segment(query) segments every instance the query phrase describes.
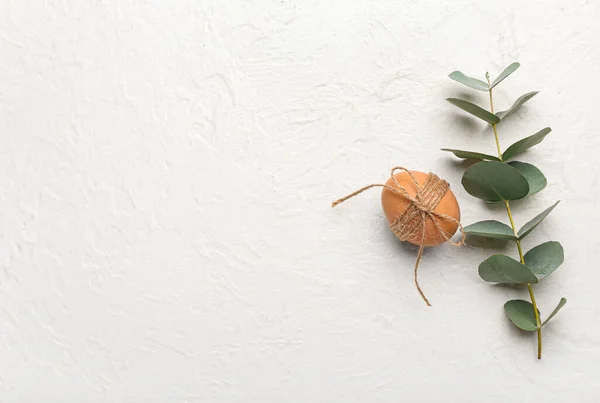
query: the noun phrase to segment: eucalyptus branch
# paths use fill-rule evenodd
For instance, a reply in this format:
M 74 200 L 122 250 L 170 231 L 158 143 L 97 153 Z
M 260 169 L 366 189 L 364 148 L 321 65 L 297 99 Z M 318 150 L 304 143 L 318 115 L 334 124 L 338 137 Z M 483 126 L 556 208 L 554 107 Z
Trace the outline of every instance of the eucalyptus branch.
M 527 283 L 527 286 L 532 305 L 532 309 L 535 317 L 538 346 L 537 350 L 538 352 L 538 359 L 541 359 L 542 353 L 542 338 L 540 318 L 535 297 L 531 283 Z M 507 213 L 514 235 L 518 238 L 518 234 L 511 210 L 509 201 L 505 200 L 504 202 Z M 496 145 L 498 152 L 498 157 L 501 161 L 503 160 L 497 127 L 497 124 L 492 124 Z M 486 73 L 486 78 L 490 87 L 489 91 L 490 107 L 491 113 L 494 114 L 493 91 L 490 80 L 489 73 Z M 517 238 L 516 243 L 521 264 L 525 264 L 524 256 L 522 250 L 521 241 Z
M 523 255 L 522 240 L 538 226 L 554 208 L 558 202 L 544 211 L 517 230 L 509 202 L 533 195 L 545 188 L 547 181 L 542 172 L 532 164 L 516 161 L 506 162 L 540 143 L 552 129 L 546 128 L 515 143 L 502 152 L 497 125 L 507 116 L 512 113 L 539 92 L 531 92 L 520 97 L 507 111 L 495 112 L 492 89 L 520 67 L 519 63 L 512 63 L 493 81 L 490 80 L 489 72 L 485 74 L 487 82 L 467 76 L 458 71 L 451 73 L 450 78 L 476 90 L 489 92 L 490 112 L 465 100 L 449 98 L 449 102 L 469 113 L 489 123 L 493 130 L 498 156 L 496 157 L 482 153 L 453 149 L 442 149 L 451 152 L 460 158 L 469 158 L 481 161 L 468 168 L 463 177 L 462 184 L 469 194 L 488 203 L 504 203 L 511 226 L 494 220 L 481 221 L 465 227 L 465 231 L 469 236 L 511 241 L 516 244 L 519 257 L 518 261 L 508 256 L 500 254 L 493 255 L 479 265 L 479 275 L 484 281 L 497 283 L 526 285 L 531 302 L 523 300 L 511 300 L 504 304 L 505 311 L 514 325 L 523 330 L 537 333 L 538 359 L 542 357 L 542 328 L 567 302 L 563 297 L 553 312 L 542 322 L 532 286 L 556 270 L 564 262 L 564 252 L 560 243 L 552 241 L 537 246 Z

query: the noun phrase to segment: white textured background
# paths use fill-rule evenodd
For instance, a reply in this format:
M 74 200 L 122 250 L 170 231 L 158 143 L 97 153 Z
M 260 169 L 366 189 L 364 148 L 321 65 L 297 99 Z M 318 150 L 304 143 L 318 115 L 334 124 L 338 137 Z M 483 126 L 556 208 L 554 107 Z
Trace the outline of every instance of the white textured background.
M 597 402 L 600 398 L 600 326 L 598 254 L 598 90 L 600 83 L 600 4 L 591 0 L 485 1 L 288 1 L 2 1 L 0 15 L 0 402 L 516 402 Z M 450 181 L 461 203 L 464 224 L 487 218 L 505 219 L 502 209 L 488 209 L 465 193 L 459 183 L 463 168 L 439 148 L 452 147 L 494 152 L 493 139 L 484 124 L 465 117 L 443 100 L 463 90 L 445 76 L 455 68 L 481 77 L 488 68 L 494 75 L 515 59 L 523 65 L 496 93 L 499 109 L 529 90 L 542 92 L 500 128 L 504 146 L 549 125 L 555 130 L 523 159 L 539 166 L 550 180 L 546 191 L 514 206 L 518 225 L 559 199 L 563 202 L 525 243 L 526 249 L 549 239 L 561 241 L 566 249 L 565 266 L 535 288 L 543 314 L 549 312 L 563 295 L 570 302 L 545 331 L 545 358 L 537 362 L 533 336 L 516 331 L 503 315 L 502 304 L 509 298 L 527 297 L 524 291 L 491 286 L 478 279 L 476 267 L 491 251 L 445 245 L 426 251 L 419 278 L 434 307 L 426 308 L 413 287 L 411 271 L 416 249 L 400 245 L 386 228 L 376 190 L 332 210 L 329 202 L 363 185 L 385 180 L 390 167 L 399 164 L 422 171 L 433 170 Z

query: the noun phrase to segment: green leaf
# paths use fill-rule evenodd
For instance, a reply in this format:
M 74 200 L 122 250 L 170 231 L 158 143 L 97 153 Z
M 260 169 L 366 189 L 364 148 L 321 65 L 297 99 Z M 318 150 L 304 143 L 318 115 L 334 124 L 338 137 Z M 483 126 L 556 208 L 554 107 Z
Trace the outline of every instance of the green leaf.
M 540 92 L 538 91 L 534 91 L 523 95 L 523 96 L 519 97 L 515 102 L 508 110 L 497 112 L 496 115 L 499 119 L 503 119 L 507 116 L 512 113 L 529 100 L 534 96 Z
M 491 88 L 493 88 L 510 75 L 520 67 L 520 65 L 518 62 L 514 62 L 504 69 L 501 73 L 492 83 Z
M 557 201 L 555 204 L 548 208 L 528 222 L 519 230 L 518 234 L 520 241 L 524 238 L 536 228 L 545 218 L 557 205 L 561 201 Z
M 470 77 L 466 75 L 459 71 L 453 71 L 449 76 L 450 78 L 471 88 L 481 91 L 488 91 L 490 87 L 487 83 L 481 80 Z
M 512 322 L 519 328 L 523 330 L 532 332 L 537 330 L 536 320 L 533 306 L 530 302 L 523 300 L 511 300 L 505 303 L 504 308 L 506 313 Z
M 527 266 L 508 256 L 500 254 L 496 254 L 491 256 L 479 265 L 479 276 L 485 281 L 490 282 L 510 284 L 519 284 L 536 283 L 539 281 Z
M 543 141 L 547 134 L 551 133 L 551 128 L 547 127 L 538 132 L 515 143 L 508 147 L 503 154 L 503 160 L 508 160 L 524 152 L 528 149 L 538 144 Z
M 539 169 L 533 165 L 522 162 L 514 161 L 507 164 L 518 170 L 526 179 L 529 184 L 529 191 L 528 196 L 539 192 L 545 188 L 547 184 L 547 179 Z
M 495 161 L 499 161 L 501 160 L 497 157 L 491 155 L 475 152 L 444 148 L 441 150 L 451 152 L 456 156 L 460 158 L 469 159 L 490 160 Z
M 567 301 L 567 299 L 563 297 L 559 302 L 557 306 L 549 316 L 542 324 L 541 326 L 543 327 L 544 326 L 558 313 L 560 309 L 566 305 Z
M 467 192 L 473 196 L 486 201 L 516 200 L 525 197 L 529 192 L 529 184 L 527 180 L 518 170 L 507 164 L 501 162 L 489 161 L 484 161 L 473 165 L 467 169 L 462 179 L 463 186 Z
M 539 280 L 540 280 L 546 277 L 556 270 L 564 261 L 564 251 L 562 245 L 558 242 L 554 241 L 550 241 L 537 246 L 526 253 L 524 257 L 525 263 Z
M 497 124 L 500 120 L 497 116 L 482 108 L 470 102 L 463 100 L 455 98 L 448 98 L 447 101 L 454 105 L 475 116 L 491 124 Z
M 517 239 L 511 227 L 498 221 L 492 220 L 486 220 L 469 225 L 464 228 L 465 234 L 488 238 L 504 240 L 511 240 L 516 241 Z

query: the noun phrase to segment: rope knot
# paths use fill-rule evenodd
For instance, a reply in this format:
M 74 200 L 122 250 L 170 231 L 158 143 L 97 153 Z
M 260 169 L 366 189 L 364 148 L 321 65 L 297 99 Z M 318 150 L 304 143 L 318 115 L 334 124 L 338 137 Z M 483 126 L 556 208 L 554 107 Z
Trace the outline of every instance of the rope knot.
M 424 182 L 421 186 L 412 173 L 404 168 L 400 167 L 392 169 L 391 176 L 397 192 L 409 201 L 409 205 L 403 213 L 397 217 L 395 221 L 390 224 L 390 226 L 395 235 L 402 241 L 414 239 L 421 235 L 421 244 L 424 244 L 426 222 L 429 218 L 446 242 L 449 240 L 449 236 L 441 226 L 436 218 L 448 218 L 440 214 L 435 212 L 435 209 L 449 189 L 449 183 L 430 172 Z M 412 198 L 403 186 L 399 184 L 394 175 L 396 170 L 402 170 L 408 173 L 412 180 L 413 184 L 416 189 L 416 195 Z

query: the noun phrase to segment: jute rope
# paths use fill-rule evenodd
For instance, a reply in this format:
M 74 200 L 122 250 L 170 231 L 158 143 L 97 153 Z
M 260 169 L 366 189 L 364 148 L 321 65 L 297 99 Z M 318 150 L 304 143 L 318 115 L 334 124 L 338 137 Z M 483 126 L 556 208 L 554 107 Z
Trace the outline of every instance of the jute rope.
M 394 167 L 391 171 L 391 178 L 396 187 L 389 186 L 384 184 L 372 184 L 364 187 L 332 203 L 333 207 L 373 187 L 382 187 L 401 195 L 410 202 L 405 211 L 390 224 L 391 231 L 402 241 L 412 239 L 420 233 L 421 241 L 414 269 L 414 280 L 417 289 L 427 306 L 432 306 L 419 286 L 417 272 L 425 247 L 424 243 L 426 230 L 426 223 L 430 219 L 444 240 L 455 246 L 460 246 L 464 244 L 466 235 L 460 222 L 451 216 L 433 211 L 449 189 L 449 183 L 430 172 L 422 186 L 418 182 L 412 173 L 404 167 Z M 395 171 L 403 171 L 407 172 L 417 190 L 416 194 L 413 198 L 398 182 L 394 176 Z M 440 226 L 439 219 L 452 221 L 458 224 L 462 237 L 459 242 L 453 242 L 450 238 L 453 234 L 449 234 Z

